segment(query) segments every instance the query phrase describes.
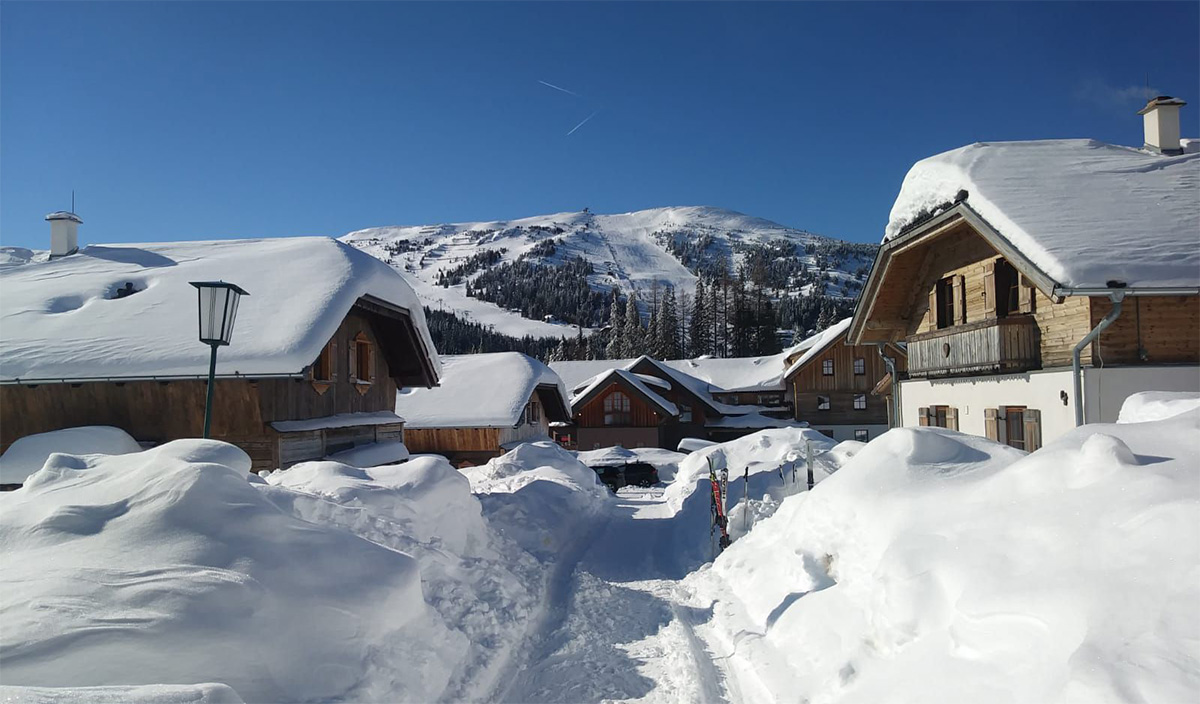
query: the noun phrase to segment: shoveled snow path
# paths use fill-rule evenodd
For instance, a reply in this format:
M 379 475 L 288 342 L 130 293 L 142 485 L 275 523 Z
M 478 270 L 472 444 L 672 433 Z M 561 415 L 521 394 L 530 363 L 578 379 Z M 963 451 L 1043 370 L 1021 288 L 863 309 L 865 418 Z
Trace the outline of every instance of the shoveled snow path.
M 674 519 L 664 503 L 662 489 L 631 489 L 622 489 L 604 526 L 594 533 L 594 538 L 561 564 L 549 587 L 546 616 L 529 643 L 529 658 L 497 700 L 507 702 L 599 702 L 603 701 L 672 702 L 731 702 L 725 687 L 725 674 L 695 632 L 695 624 L 708 620 L 709 610 L 696 608 L 677 582 L 679 566 L 671 563 L 670 552 L 650 549 L 666 523 Z M 694 538 L 700 543 L 708 540 L 703 531 Z

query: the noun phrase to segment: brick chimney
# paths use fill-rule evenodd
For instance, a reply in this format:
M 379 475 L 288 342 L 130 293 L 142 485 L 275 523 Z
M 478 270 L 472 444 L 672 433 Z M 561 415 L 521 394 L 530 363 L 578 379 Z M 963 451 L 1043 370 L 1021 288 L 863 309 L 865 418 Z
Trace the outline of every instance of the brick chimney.
M 1144 117 L 1144 148 L 1165 155 L 1177 155 L 1183 153 L 1180 141 L 1180 108 L 1186 104 L 1183 100 L 1168 96 L 1158 96 L 1149 101 L 1138 113 Z
M 50 254 L 51 258 L 63 257 L 75 253 L 78 249 L 78 238 L 77 234 L 78 226 L 82 221 L 75 213 L 66 211 L 56 211 L 45 216 L 45 219 L 51 223 L 51 247 Z

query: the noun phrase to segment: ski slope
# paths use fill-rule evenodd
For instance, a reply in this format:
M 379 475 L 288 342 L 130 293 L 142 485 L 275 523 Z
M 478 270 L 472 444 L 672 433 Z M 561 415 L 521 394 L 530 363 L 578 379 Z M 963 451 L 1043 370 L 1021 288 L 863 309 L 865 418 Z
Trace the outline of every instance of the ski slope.
M 575 334 L 574 327 L 559 323 L 521 318 L 520 314 L 465 295 L 466 283 L 444 288 L 435 284 L 437 276 L 484 250 L 504 251 L 499 263 L 516 261 L 544 240 L 554 238 L 560 242 L 556 252 L 543 260 L 553 265 L 578 255 L 594 265 L 596 272 L 588 281 L 594 289 L 606 291 L 618 285 L 624 293 L 636 292 L 643 301 L 651 299 L 653 288 L 669 286 L 680 292 L 694 293 L 697 278 L 667 247 L 667 241 L 694 242 L 707 235 L 713 241 L 704 254 L 705 261 L 728 257 L 732 273 L 741 260 L 738 246 L 765 244 L 782 239 L 801 246 L 839 241 L 729 210 L 711 207 L 691 206 L 658 208 L 622 214 L 560 213 L 513 220 L 417 226 L 376 227 L 349 233 L 340 239 L 389 263 L 404 275 L 424 302 L 431 307 L 454 312 L 506 334 L 551 337 Z M 833 264 L 827 289 L 831 292 L 854 278 L 853 271 L 870 263 L 869 258 L 853 257 Z M 809 295 L 811 286 L 788 292 L 792 295 Z M 815 263 L 814 255 L 806 255 L 805 263 Z

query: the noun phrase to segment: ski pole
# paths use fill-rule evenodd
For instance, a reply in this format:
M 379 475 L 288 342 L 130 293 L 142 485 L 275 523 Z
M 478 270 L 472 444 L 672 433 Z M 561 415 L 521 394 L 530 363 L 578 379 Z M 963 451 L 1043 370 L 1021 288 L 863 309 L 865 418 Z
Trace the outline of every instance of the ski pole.
M 748 504 L 748 491 L 749 487 L 748 480 L 748 464 L 744 471 L 744 497 L 743 504 L 744 526 L 744 533 L 748 531 L 748 513 L 749 509 Z

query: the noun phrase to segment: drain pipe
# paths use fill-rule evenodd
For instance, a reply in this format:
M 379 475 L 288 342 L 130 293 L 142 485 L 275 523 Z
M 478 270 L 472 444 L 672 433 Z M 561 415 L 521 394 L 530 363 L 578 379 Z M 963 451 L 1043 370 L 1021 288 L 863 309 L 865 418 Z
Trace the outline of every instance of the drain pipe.
M 1081 362 L 1081 354 L 1083 349 L 1094 340 L 1119 317 L 1122 311 L 1122 305 L 1126 292 L 1118 289 L 1110 291 L 1109 296 L 1113 306 L 1109 313 L 1082 339 L 1074 346 L 1072 353 L 1072 366 L 1075 406 L 1075 424 L 1077 428 L 1085 423 L 1085 416 L 1083 398 L 1083 386 Z
M 885 355 L 886 343 L 876 343 L 879 354 L 892 378 L 893 390 L 893 419 L 894 427 L 902 427 L 900 396 L 900 385 L 896 370 L 894 359 Z

